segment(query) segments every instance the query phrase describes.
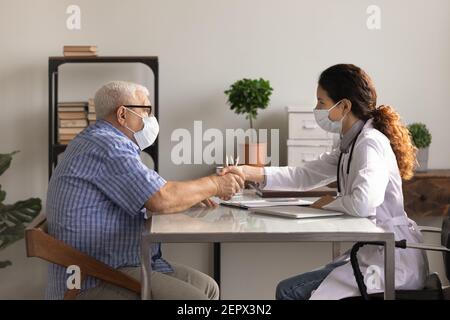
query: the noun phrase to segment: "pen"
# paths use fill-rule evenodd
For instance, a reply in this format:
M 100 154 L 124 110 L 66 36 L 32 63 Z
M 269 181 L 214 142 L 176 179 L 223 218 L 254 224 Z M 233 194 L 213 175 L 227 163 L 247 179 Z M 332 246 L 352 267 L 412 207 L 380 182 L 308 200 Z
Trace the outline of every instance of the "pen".
M 236 166 L 239 164 L 239 156 L 238 156 L 235 161 L 232 156 L 230 156 L 226 155 L 226 161 L 225 163 L 227 168 L 229 165 Z

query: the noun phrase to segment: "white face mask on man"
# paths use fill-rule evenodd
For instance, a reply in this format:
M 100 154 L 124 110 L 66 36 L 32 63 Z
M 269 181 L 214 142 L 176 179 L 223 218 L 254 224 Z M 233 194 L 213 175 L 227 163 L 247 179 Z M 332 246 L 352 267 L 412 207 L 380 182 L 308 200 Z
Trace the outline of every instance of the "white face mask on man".
M 340 100 L 334 105 L 329 109 L 318 109 L 316 107 L 313 111 L 314 113 L 315 119 L 318 124 L 323 130 L 334 133 L 341 133 L 342 131 L 342 123 L 346 115 L 340 120 L 336 121 L 334 121 L 329 118 L 329 114 L 331 110 L 337 106 L 342 100 Z
M 142 119 L 144 126 L 142 130 L 138 131 L 134 131 L 125 125 L 124 127 L 131 131 L 140 149 L 143 150 L 152 145 L 155 141 L 159 133 L 159 125 L 157 119 L 152 115 L 145 117 L 140 115 L 134 111 L 128 108 L 125 108 L 129 111 L 133 113 Z

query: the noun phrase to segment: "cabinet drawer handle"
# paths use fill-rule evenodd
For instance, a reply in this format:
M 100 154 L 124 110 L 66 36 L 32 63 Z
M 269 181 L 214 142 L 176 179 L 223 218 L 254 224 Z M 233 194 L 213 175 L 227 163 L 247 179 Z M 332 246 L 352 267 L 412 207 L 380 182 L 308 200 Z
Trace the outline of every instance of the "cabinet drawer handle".
M 314 121 L 304 121 L 303 124 L 303 128 L 306 129 L 316 129 L 318 128 L 318 124 Z
M 304 154 L 303 155 L 302 160 L 303 162 L 312 161 L 316 159 L 317 157 L 317 155 L 313 153 L 306 153 Z

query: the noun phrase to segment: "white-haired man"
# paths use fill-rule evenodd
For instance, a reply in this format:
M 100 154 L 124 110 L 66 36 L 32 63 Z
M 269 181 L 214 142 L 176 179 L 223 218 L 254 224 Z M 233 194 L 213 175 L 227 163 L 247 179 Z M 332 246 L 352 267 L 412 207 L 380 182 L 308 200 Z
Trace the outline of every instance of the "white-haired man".
M 95 99 L 97 122 L 84 130 L 69 144 L 49 183 L 46 208 L 50 234 L 66 243 L 115 268 L 119 268 L 137 278 L 140 274 L 139 245 L 140 236 L 146 217 L 147 209 L 151 212 L 170 213 L 180 211 L 200 203 L 209 206 L 217 205 L 208 198 L 215 196 L 227 199 L 243 187 L 244 182 L 241 176 L 234 174 L 222 176 L 210 176 L 190 181 L 166 181 L 154 171 L 147 168 L 140 159 L 139 152 L 154 143 L 159 131 L 158 123 L 152 113 L 147 89 L 140 85 L 115 80 L 105 85 L 96 92 Z M 212 278 L 198 271 L 183 265 L 170 264 L 162 258 L 159 244 L 152 249 L 152 296 L 156 299 L 218 299 L 218 286 Z M 138 299 L 137 295 L 127 290 L 88 277 L 82 284 L 80 299 Z M 49 281 L 46 297 L 50 299 L 62 299 L 66 290 L 66 269 L 56 265 L 49 265 Z

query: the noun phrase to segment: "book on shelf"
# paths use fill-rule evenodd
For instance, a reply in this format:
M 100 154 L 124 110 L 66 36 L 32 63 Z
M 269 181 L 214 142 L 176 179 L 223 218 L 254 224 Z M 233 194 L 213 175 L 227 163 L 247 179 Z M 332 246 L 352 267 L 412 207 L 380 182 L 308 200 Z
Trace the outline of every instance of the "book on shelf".
M 60 120 L 60 128 L 64 128 L 75 127 L 75 128 L 80 127 L 86 127 L 88 123 L 89 122 L 85 119 L 68 119 L 66 120 Z
M 337 191 L 335 188 L 331 188 L 326 186 L 306 191 L 301 191 L 294 189 L 267 190 L 259 188 L 256 184 L 250 184 L 250 186 L 256 190 L 256 194 L 261 197 L 264 198 L 296 197 L 321 197 L 326 195 L 337 196 Z
M 82 101 L 72 101 L 70 102 L 58 102 L 58 107 L 77 107 L 82 106 L 84 107 L 88 105 L 88 102 Z
M 88 111 L 87 118 L 89 122 L 89 126 L 90 125 L 96 122 L 96 116 L 95 103 L 93 98 L 89 98 L 91 99 L 88 99 Z
M 66 52 L 96 52 L 98 48 L 94 45 L 66 45 L 63 47 L 63 51 Z
M 88 112 L 91 113 L 95 113 L 95 105 L 94 100 L 93 98 L 89 98 L 88 101 Z
M 69 141 L 74 139 L 76 135 L 77 134 L 59 134 L 58 139 L 59 141 L 64 140 L 69 140 Z
M 89 99 L 88 101 L 73 101 L 59 102 L 57 111 L 58 119 L 58 144 L 67 145 L 78 134 L 82 131 L 89 125 L 93 123 L 92 121 L 96 120 L 95 108 L 93 108 L 93 99 Z M 89 110 L 94 110 L 94 113 L 88 113 Z
M 58 111 L 61 112 L 81 112 L 81 111 L 85 112 L 86 110 L 87 103 L 85 102 L 62 102 L 58 103 Z
M 86 119 L 86 114 L 83 110 L 83 112 L 68 112 L 62 111 L 64 112 L 59 111 L 58 114 L 58 118 L 61 120 L 75 120 Z
M 79 133 L 85 129 L 85 127 L 77 127 L 61 128 L 61 126 L 58 130 L 58 131 L 60 135 L 69 134 L 67 135 L 73 134 L 75 135 Z
M 70 107 L 58 107 L 59 112 L 85 112 L 85 107 L 83 106 L 74 106 Z
M 63 52 L 64 56 L 69 56 L 67 57 L 76 56 L 97 56 L 97 46 L 89 45 L 67 45 L 63 47 Z

